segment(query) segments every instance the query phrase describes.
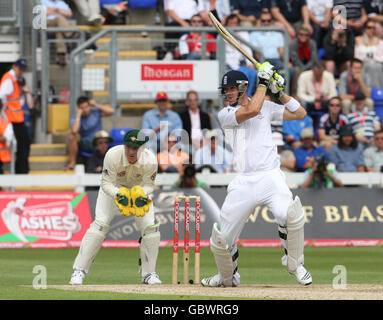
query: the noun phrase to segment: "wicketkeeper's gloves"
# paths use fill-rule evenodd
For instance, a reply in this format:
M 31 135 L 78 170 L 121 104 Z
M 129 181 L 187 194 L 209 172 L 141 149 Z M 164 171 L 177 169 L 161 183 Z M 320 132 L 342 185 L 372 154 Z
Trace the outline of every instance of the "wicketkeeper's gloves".
M 258 69 L 258 80 L 259 80 L 258 84 L 264 85 L 267 87 L 269 86 L 270 80 L 275 72 L 275 67 L 268 62 L 265 62 L 261 64 Z
M 131 194 L 128 188 L 124 187 L 121 187 L 116 195 L 115 200 L 116 203 L 121 214 L 125 216 L 129 216 L 131 214 L 135 214 L 133 206 L 132 208 L 132 203 Z
M 152 203 L 152 201 L 144 192 L 141 186 L 135 186 L 131 188 L 130 192 L 132 203 L 132 207 L 134 210 L 136 216 L 144 216 L 146 212 L 148 212 L 149 208 Z

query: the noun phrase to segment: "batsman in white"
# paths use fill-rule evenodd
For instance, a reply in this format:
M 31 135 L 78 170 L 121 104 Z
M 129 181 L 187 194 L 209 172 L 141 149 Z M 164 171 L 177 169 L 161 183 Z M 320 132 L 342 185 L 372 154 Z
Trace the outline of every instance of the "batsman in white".
M 123 144 L 113 147 L 106 153 L 104 161 L 100 187 L 95 210 L 95 219 L 85 234 L 73 266 L 74 271 L 70 280 L 71 285 L 81 285 L 85 276 L 88 272 L 110 228 L 110 224 L 118 209 L 124 216 L 134 215 L 136 225 L 141 234 L 140 243 L 140 263 L 142 283 L 147 284 L 162 284 L 156 272 L 156 264 L 160 239 L 159 224 L 155 224 L 154 209 L 150 198 L 153 191 L 158 164 L 155 155 L 144 146 L 147 139 L 139 130 L 130 130 L 124 135 Z
M 255 94 L 249 99 L 246 94 L 248 85 L 248 80 L 244 74 L 238 71 L 229 71 L 222 77 L 221 92 L 226 98 L 228 105 L 219 112 L 218 117 L 233 150 L 235 171 L 239 173 L 229 185 L 226 198 L 221 209 L 219 223 L 214 223 L 210 243 L 210 247 L 215 259 L 219 274 L 201 280 L 203 286 L 217 287 L 222 286 L 236 286 L 240 284 L 240 275 L 238 271 L 238 249 L 236 243 L 250 214 L 254 212 L 256 205 L 267 205 L 277 221 L 279 234 L 286 253 L 282 258 L 282 265 L 287 266 L 288 272 L 295 275 L 298 282 L 304 285 L 311 284 L 312 278 L 309 272 L 304 268 L 304 229 L 305 217 L 299 197 L 294 198 L 286 183 L 284 174 L 280 169 L 280 161 L 276 147 L 273 142 L 270 121 L 275 120 L 284 121 L 302 119 L 306 116 L 306 111 L 296 100 L 283 92 L 284 86 L 284 80 L 270 63 L 266 62 L 260 66 L 258 73 L 258 82 Z M 268 88 L 278 98 L 282 105 L 264 99 Z

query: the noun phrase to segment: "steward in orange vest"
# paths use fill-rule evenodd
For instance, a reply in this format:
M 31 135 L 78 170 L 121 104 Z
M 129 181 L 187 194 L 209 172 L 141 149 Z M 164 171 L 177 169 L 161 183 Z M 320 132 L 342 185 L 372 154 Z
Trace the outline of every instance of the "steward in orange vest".
M 8 149 L 7 143 L 7 139 L 6 135 L 10 132 L 6 130 L 12 130 L 12 134 L 13 136 L 13 131 L 11 125 L 2 109 L 2 103 L 0 99 L 0 174 L 4 173 L 3 172 L 3 168 L 2 167 L 3 163 L 7 163 L 11 161 L 11 155 Z

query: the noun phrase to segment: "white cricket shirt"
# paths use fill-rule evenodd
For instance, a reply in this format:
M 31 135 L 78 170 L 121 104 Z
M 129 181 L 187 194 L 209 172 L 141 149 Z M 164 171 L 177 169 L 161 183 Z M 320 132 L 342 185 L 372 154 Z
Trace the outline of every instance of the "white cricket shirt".
M 241 106 L 234 107 L 230 106 L 226 107 L 219 112 L 218 117 L 221 125 L 225 132 L 226 141 L 231 145 L 233 152 L 233 167 L 236 172 L 244 174 L 251 174 L 257 172 L 268 171 L 280 167 L 280 159 L 277 150 L 277 148 L 272 139 L 271 121 L 283 121 L 284 106 L 268 101 L 264 101 L 263 105 L 258 115 L 239 124 L 237 122 L 235 113 Z

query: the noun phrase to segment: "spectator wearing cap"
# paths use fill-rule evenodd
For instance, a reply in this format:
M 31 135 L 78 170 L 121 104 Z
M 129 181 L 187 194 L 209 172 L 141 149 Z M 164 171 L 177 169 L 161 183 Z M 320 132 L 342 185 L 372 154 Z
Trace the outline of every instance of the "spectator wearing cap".
M 293 151 L 296 158 L 297 170 L 301 172 L 309 168 L 312 168 L 315 162 L 315 158 L 323 155 L 328 162 L 328 155 L 325 149 L 321 146 L 317 147 L 314 138 L 314 132 L 312 128 L 306 128 L 302 130 L 300 137 L 302 142 L 302 146 Z
M 296 159 L 294 154 L 292 150 L 286 149 L 282 149 L 285 144 L 283 140 L 283 136 L 281 133 L 277 132 L 273 132 L 272 134 L 272 138 L 276 146 L 277 146 L 278 154 L 280 157 L 280 167 L 282 171 L 289 172 L 294 172 L 296 168 Z
M 363 62 L 360 60 L 355 58 L 351 60 L 350 69 L 345 71 L 340 75 L 339 86 L 339 94 L 342 100 L 342 111 L 345 115 L 349 114 L 352 108 L 352 104 L 354 100 L 357 93 L 362 94 L 367 98 L 367 106 L 369 110 L 373 110 L 374 108 L 373 100 L 369 98 L 371 94 L 370 88 L 368 88 L 364 80 L 363 67 Z
M 365 163 L 363 155 L 363 150 L 358 146 L 358 142 L 354 134 L 353 129 L 351 126 L 348 125 L 341 128 L 340 133 L 340 137 L 337 145 L 332 146 L 329 152 L 329 157 L 331 162 L 335 164 L 338 171 L 341 172 L 365 172 Z
M 69 27 L 68 18 L 72 17 L 72 10 L 65 1 L 59 0 L 42 0 L 41 4 L 45 8 L 48 27 L 55 27 L 64 28 Z M 66 65 L 66 60 L 67 48 L 65 42 L 57 42 L 56 45 L 57 56 L 58 56 L 57 64 L 64 66 Z M 71 38 L 73 34 L 72 32 L 57 32 L 55 34 L 57 40 L 62 40 L 66 38 Z
M 366 98 L 362 92 L 358 92 L 355 96 L 354 101 L 355 111 L 350 112 L 347 116 L 348 121 L 351 126 L 358 141 L 363 149 L 371 145 L 373 142 L 374 131 L 381 129 L 379 118 L 375 112 L 376 111 L 368 111 L 367 105 Z
M 1 99 L 0 101 L 0 174 L 4 174 L 3 168 L 3 164 L 5 163 L 9 163 L 11 160 L 11 154 L 9 150 L 9 149 L 14 138 L 14 136 L 13 129 L 11 124 L 8 120 L 4 112 L 3 111 L 3 105 Z
M 114 139 L 110 136 L 108 132 L 104 130 L 99 130 L 96 134 L 93 139 L 92 143 L 93 145 L 96 149 L 92 154 L 93 155 L 89 158 L 87 172 L 92 173 L 100 173 L 102 172 L 104 157 L 105 159 L 105 155 L 109 148 L 110 143 L 114 141 Z
M 199 100 L 198 93 L 193 90 L 187 91 L 185 103 L 187 108 L 184 112 L 180 113 L 180 117 L 182 121 L 183 128 L 187 133 L 189 138 L 189 142 L 197 149 L 199 148 L 203 140 L 203 130 L 212 130 L 210 116 L 205 112 L 200 110 L 199 105 Z
M 12 125 L 17 144 L 15 167 L 15 173 L 25 174 L 29 172 L 29 159 L 28 161 L 30 150 L 30 139 L 27 128 L 24 121 L 24 114 L 22 108 L 21 99 L 22 91 L 19 85 L 18 80 L 23 74 L 27 68 L 27 63 L 25 59 L 18 59 L 13 65 L 11 70 L 5 73 L 2 78 L 0 84 L 0 99 L 2 100 L 8 121 L 12 123 Z
M 300 140 L 300 136 L 303 129 L 308 128 L 313 128 L 313 122 L 312 118 L 308 115 L 303 119 L 299 120 L 285 121 L 283 121 L 282 125 L 284 140 L 289 148 L 291 149 L 295 149 L 301 146 L 302 145 L 302 141 Z
M 98 131 L 102 130 L 102 116 L 110 116 L 114 114 L 114 109 L 107 105 L 100 105 L 94 100 L 90 100 L 84 96 L 80 96 L 77 100 L 76 118 L 71 119 L 70 130 L 68 137 L 69 163 L 63 170 L 73 170 L 77 161 L 77 158 L 79 150 L 88 153 L 93 153 L 94 149 L 93 140 Z
M 320 145 L 324 146 L 327 152 L 333 145 L 338 143 L 339 136 L 339 132 L 342 127 L 348 124 L 347 116 L 341 114 L 341 99 L 337 96 L 330 99 L 328 105 L 329 112 L 321 116 L 319 123 L 318 132 L 318 137 Z
M 383 173 L 383 130 L 380 130 L 375 132 L 374 137 L 374 146 L 371 146 L 367 148 L 364 152 L 364 157 L 367 170 L 367 171 L 372 172 L 379 172 Z
M 179 115 L 175 112 L 169 109 L 169 101 L 168 96 L 166 92 L 158 92 L 155 99 L 156 107 L 144 113 L 143 117 L 142 128 L 147 135 L 150 136 L 150 142 L 153 143 L 148 145 L 148 148 L 155 152 L 156 155 L 161 149 L 161 141 L 167 138 L 168 133 L 172 133 L 178 129 L 182 129 L 182 121 Z
M 312 69 L 301 73 L 298 79 L 298 85 L 297 94 L 302 104 L 313 119 L 314 123 L 314 127 L 316 130 L 319 120 L 319 118 L 328 111 L 328 103 L 329 99 L 337 95 L 336 90 L 336 85 L 334 77 L 330 72 L 324 70 L 325 68 L 323 62 L 321 61 L 315 63 Z
M 205 167 L 209 168 L 210 172 L 223 173 L 228 173 L 232 171 L 233 154 L 230 151 L 223 147 L 223 134 L 221 130 L 216 129 L 214 130 L 206 131 L 205 136 L 206 143 L 203 147 L 197 150 L 194 156 L 194 160 L 196 165 L 196 169 L 201 169 Z
M 177 173 L 181 173 L 182 171 L 183 164 L 189 161 L 189 155 L 181 150 L 181 146 L 178 142 L 177 135 L 169 133 L 166 140 L 162 142 L 164 145 L 161 152 L 157 153 L 157 159 L 159 166 L 159 172 Z

